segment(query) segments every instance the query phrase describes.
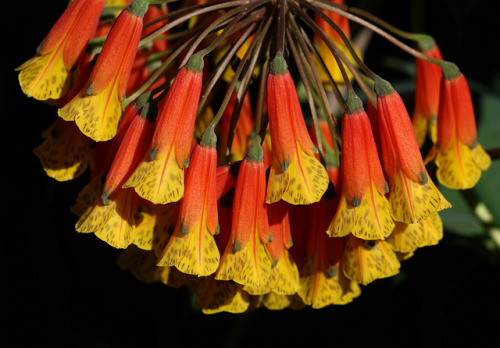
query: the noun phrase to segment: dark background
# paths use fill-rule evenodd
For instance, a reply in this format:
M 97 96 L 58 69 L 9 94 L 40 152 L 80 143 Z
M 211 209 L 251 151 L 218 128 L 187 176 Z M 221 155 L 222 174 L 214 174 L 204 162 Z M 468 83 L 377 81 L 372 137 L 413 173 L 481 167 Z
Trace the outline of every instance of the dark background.
M 486 248 L 488 234 L 469 235 L 446 230 L 444 239 L 438 246 L 420 249 L 413 258 L 403 262 L 401 274 L 390 279 L 378 280 L 362 289 L 362 295 L 351 304 L 320 309 L 286 310 L 275 312 L 264 309 L 241 315 L 223 314 L 208 316 L 194 309 L 190 293 L 184 289 L 172 289 L 162 284 L 144 285 L 127 272 L 119 270 L 116 265 L 117 251 L 91 235 L 77 234 L 74 230 L 75 217 L 68 211 L 88 176 L 69 183 L 57 183 L 45 175 L 32 151 L 41 141 L 40 133 L 52 123 L 56 114 L 55 108 L 24 96 L 17 82 L 17 74 L 13 69 L 32 56 L 37 46 L 66 6 L 67 0 L 41 1 L 30 0 L 3 4 L 0 100 L 2 113 L 0 128 L 2 144 L 2 167 L 0 171 L 2 228 L 2 287 L 8 290 L 1 295 L 2 346 L 63 346 L 67 347 L 170 346 L 218 345 L 224 347 L 276 346 L 310 346 L 317 344 L 345 347 L 365 344 L 391 346 L 456 346 L 494 344 L 498 341 L 500 278 L 498 247 Z M 474 97 L 495 96 L 495 77 L 499 75 L 498 25 L 493 1 L 412 1 L 381 0 L 355 2 L 366 3 L 381 17 L 403 29 L 426 32 L 435 36 L 445 58 L 457 63 L 475 87 Z M 394 68 L 394 62 L 412 62 L 410 58 L 379 38 L 374 38 L 365 60 L 380 74 L 408 86 L 408 72 Z M 490 196 L 499 196 L 498 179 L 485 176 L 481 183 L 488 189 L 491 180 Z M 498 147 L 500 140 L 490 144 L 486 148 Z M 498 128 L 499 120 L 490 125 Z

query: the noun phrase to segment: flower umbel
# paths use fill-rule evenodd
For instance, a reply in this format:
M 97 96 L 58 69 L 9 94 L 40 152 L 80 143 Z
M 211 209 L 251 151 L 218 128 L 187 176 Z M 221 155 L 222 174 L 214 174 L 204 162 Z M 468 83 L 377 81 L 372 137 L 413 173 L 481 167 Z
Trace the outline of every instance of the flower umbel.
M 94 235 L 114 248 L 125 249 L 118 259 L 119 266 L 130 271 L 140 282 L 160 282 L 174 288 L 185 286 L 196 296 L 195 305 L 207 314 L 223 312 L 239 313 L 263 307 L 273 310 L 348 304 L 361 294 L 360 286 L 399 273 L 402 261 L 412 256 L 419 248 L 437 244 L 444 234 L 439 211 L 450 206 L 431 179 L 435 175 L 443 185 L 462 190 L 474 186 L 492 161 L 478 142 L 471 96 L 464 76 L 453 63 L 442 61 L 436 42 L 427 35 L 408 33 L 343 0 L 172 1 L 168 0 L 73 0 L 43 41 L 35 57 L 19 67 L 19 82 L 24 93 L 58 107 L 59 118 L 42 135 L 43 143 L 34 150 L 48 176 L 60 181 L 89 178 L 70 210 L 77 216 L 76 231 Z M 358 37 L 369 38 L 371 30 L 415 57 L 417 68 L 415 106 L 412 121 L 398 92 L 363 61 L 365 45 L 354 46 Z M 426 135 L 435 143 L 427 158 L 438 165 L 426 168 L 418 145 L 427 148 Z M 402 39 L 417 44 L 416 50 L 406 45 Z

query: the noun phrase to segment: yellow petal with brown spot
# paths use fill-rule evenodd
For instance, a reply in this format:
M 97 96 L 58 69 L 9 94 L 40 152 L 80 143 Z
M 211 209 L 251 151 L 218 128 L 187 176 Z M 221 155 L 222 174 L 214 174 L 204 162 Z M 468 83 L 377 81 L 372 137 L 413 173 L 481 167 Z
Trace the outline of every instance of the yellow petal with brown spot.
M 300 286 L 299 277 L 299 273 L 297 267 L 295 263 L 289 254 L 288 250 L 283 249 L 283 253 L 281 257 L 275 266 L 271 268 L 271 270 L 268 282 L 269 282 L 271 291 L 277 294 L 284 295 L 291 295 L 297 292 Z
M 413 128 L 419 147 L 421 148 L 424 144 L 427 134 L 429 121 L 424 117 L 422 113 L 414 113 L 412 117 L 412 124 Z
M 217 281 L 214 277 L 210 277 L 203 280 L 196 291 L 197 295 L 195 305 L 202 310 L 203 313 L 208 314 L 212 314 L 221 312 L 240 313 L 245 312 L 248 308 L 250 302 L 248 294 L 242 290 L 242 285 L 225 281 Z
M 174 233 L 171 237 L 165 249 L 159 258 L 157 266 L 174 266 L 184 273 L 200 276 L 207 276 L 213 274 L 217 269 L 220 259 L 220 254 L 214 239 L 207 227 L 205 218 L 201 222 L 189 230 L 185 234 L 181 231 L 181 227 L 177 227 Z
M 427 218 L 432 214 L 447 207 L 447 202 L 441 202 L 443 197 L 430 178 L 426 184 L 417 183 L 411 180 L 399 169 L 396 173 L 395 177 L 390 189 L 389 201 L 391 205 L 393 220 L 409 223 L 416 223 Z
M 468 189 L 474 187 L 481 177 L 481 166 L 488 168 L 491 162 L 489 157 L 479 145 L 472 149 L 458 140 L 454 140 L 451 145 L 446 148 L 438 150 L 435 158 L 435 162 L 438 168 L 437 173 L 437 177 L 440 183 L 449 188 L 454 189 Z
M 302 300 L 306 305 L 310 305 L 314 308 L 322 308 L 329 305 L 342 303 L 343 290 L 338 281 L 338 276 L 336 275 L 331 276 L 322 270 L 319 264 L 319 258 L 317 254 L 315 257 L 309 259 L 302 268 L 300 272 L 300 287 L 298 294 Z
M 218 280 L 232 280 L 245 286 L 244 290 L 253 295 L 257 295 L 264 294 L 270 291 L 270 285 L 268 281 L 270 275 L 272 260 L 268 250 L 262 241 L 257 231 L 253 231 L 245 247 L 238 251 L 235 250 L 229 242 L 221 260 L 220 265 L 215 277 Z
M 481 170 L 486 170 L 490 167 L 491 163 L 491 157 L 488 155 L 480 144 L 477 144 L 476 147 L 472 148 L 472 156 L 474 161 Z
M 297 143 L 296 157 L 290 164 L 286 172 L 288 176 L 288 183 L 286 191 L 282 194 L 282 199 L 292 204 L 298 205 L 311 204 L 319 201 L 328 187 L 329 181 L 329 177 L 327 172 L 323 165 L 317 160 L 315 156 L 308 154 L 299 147 L 301 146 Z
M 91 206 L 87 208 L 80 218 L 76 224 L 75 228 L 77 232 L 87 233 L 91 233 L 100 230 L 107 222 L 115 210 L 116 202 L 112 202 L 107 205 L 103 205 L 99 196 L 95 203 Z
M 157 250 L 159 255 L 166 245 L 170 234 L 169 230 L 172 225 L 172 230 L 174 229 L 178 205 L 174 203 L 167 205 L 156 205 L 143 207 L 140 212 L 136 214 L 134 218 L 135 222 L 135 237 L 133 243 L 142 250 Z
M 86 210 L 93 205 L 96 201 L 100 199 L 102 192 L 103 186 L 103 182 L 99 175 L 93 178 L 92 178 L 90 182 L 81 190 L 76 200 L 78 202 L 73 206 L 70 209 L 72 213 L 79 217 L 83 215 Z
M 132 175 L 122 187 L 133 187 L 138 195 L 156 204 L 165 204 L 178 201 L 184 196 L 184 172 L 175 159 L 175 147 L 173 144 L 168 150 L 161 153 L 156 160 L 150 160 L 148 156 L 144 159 Z
M 111 139 L 115 136 L 123 111 L 122 102 L 122 98 L 118 93 L 118 84 L 113 81 L 103 90 L 97 94 L 93 95 L 81 94 L 58 111 L 59 116 L 65 120 L 74 120 L 83 134 L 89 137 L 95 141 L 105 141 Z
M 349 204 L 344 196 L 341 196 L 340 202 L 334 217 L 327 231 L 330 237 L 342 237 L 351 233 L 355 236 L 367 240 L 372 240 L 383 239 L 389 236 L 392 232 L 394 228 L 394 223 L 391 214 L 391 209 L 388 201 L 385 196 L 378 191 L 373 182 L 366 191 L 360 202 L 359 206 L 354 207 Z
M 443 226 L 442 221 L 438 213 L 436 213 L 431 215 L 428 219 L 424 220 L 421 222 L 424 227 L 424 235 L 420 244 L 419 247 L 423 247 L 428 246 L 437 245 L 439 241 L 443 238 Z
M 64 96 L 68 89 L 70 79 L 69 74 L 64 64 L 62 50 L 55 49 L 45 55 L 33 57 L 15 70 L 22 70 L 19 74 L 19 82 L 23 91 L 28 97 L 32 97 L 38 100 L 59 99 Z
M 48 136 L 43 143 L 33 150 L 34 154 L 39 158 L 43 168 L 48 176 L 60 182 L 71 180 L 76 178 L 84 173 L 88 166 L 90 158 L 89 151 L 90 153 L 89 143 L 85 137 L 74 127 L 73 129 L 59 133 L 57 137 Z
M 399 269 L 400 265 L 395 253 L 393 252 L 385 241 L 364 241 L 351 236 L 347 240 L 342 259 L 342 269 L 346 277 L 361 284 L 366 285 L 377 279 L 388 277 L 397 273 Z
M 156 266 L 156 257 L 153 251 L 144 251 L 132 245 L 126 249 L 118 256 L 117 265 L 124 270 L 129 270 L 136 279 L 142 282 L 147 283 L 159 282 L 161 278 L 162 268 Z
M 114 205 L 115 208 L 107 221 L 102 228 L 95 231 L 96 236 L 110 245 L 115 248 L 124 249 L 134 242 L 134 214 L 132 202 L 134 191 L 129 189 L 121 192 L 118 197 Z

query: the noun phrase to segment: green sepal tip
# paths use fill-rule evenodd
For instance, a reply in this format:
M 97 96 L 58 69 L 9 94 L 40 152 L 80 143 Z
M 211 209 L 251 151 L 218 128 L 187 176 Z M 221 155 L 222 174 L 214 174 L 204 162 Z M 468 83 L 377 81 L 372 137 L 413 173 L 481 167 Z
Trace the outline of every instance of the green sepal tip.
M 377 76 L 374 80 L 374 90 L 378 98 L 379 97 L 383 97 L 389 95 L 394 92 L 394 89 L 391 84 L 387 81 Z
M 346 102 L 345 107 L 345 112 L 348 114 L 353 114 L 359 112 L 364 109 L 363 108 L 363 104 L 360 98 L 356 95 L 354 91 L 349 91 L 348 93 Z
M 272 75 L 286 74 L 284 73 L 288 72 L 288 66 L 281 52 L 277 53 L 270 66 L 270 71 Z
M 133 14 L 139 17 L 144 17 L 148 9 L 149 5 L 149 1 L 147 0 L 134 0 L 128 7 L 128 11 L 132 14 Z
M 261 142 L 261 137 L 257 135 L 252 141 L 248 149 L 247 154 L 247 160 L 251 162 L 262 162 L 263 160 L 263 150 L 260 144 Z

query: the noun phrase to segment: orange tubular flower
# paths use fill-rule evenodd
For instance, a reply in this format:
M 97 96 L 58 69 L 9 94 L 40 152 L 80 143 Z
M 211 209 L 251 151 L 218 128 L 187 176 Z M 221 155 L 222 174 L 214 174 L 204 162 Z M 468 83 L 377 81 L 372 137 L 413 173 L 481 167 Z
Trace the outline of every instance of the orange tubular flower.
M 39 100 L 59 99 L 67 93 L 70 83 L 71 71 L 83 53 L 88 42 L 95 32 L 105 0 L 74 0 L 67 8 L 37 49 L 37 55 L 16 69 L 21 71 L 19 75 L 19 82 L 24 93 L 29 96 Z
M 437 133 L 437 119 L 439 103 L 439 86 L 442 75 L 440 66 L 417 58 L 416 61 L 416 83 L 415 104 L 412 119 L 412 123 L 419 146 L 423 147 L 427 132 L 434 144 L 436 141 Z M 432 38 L 428 36 L 424 36 L 419 42 L 419 49 L 423 54 L 436 59 L 442 59 L 440 51 L 438 47 Z
M 97 236 L 116 248 L 125 248 L 134 241 L 134 214 L 137 210 L 139 201 L 133 190 L 123 190 L 121 186 L 144 155 L 147 150 L 148 141 L 152 135 L 154 123 L 150 119 L 155 116 L 155 112 L 147 105 L 143 109 L 140 115 L 136 115 L 127 130 L 108 173 L 103 188 L 101 200 L 94 204 L 86 210 L 78 221 L 76 229 L 80 232 L 94 232 Z
M 184 273 L 202 276 L 207 276 L 215 272 L 219 264 L 220 256 L 219 251 L 213 237 L 219 231 L 216 189 L 216 171 L 217 161 L 216 138 L 212 128 L 204 132 L 200 145 L 195 146 L 191 159 L 191 164 L 187 172 L 185 185 L 186 187 L 185 194 L 180 204 L 180 212 L 175 230 L 166 247 L 159 258 L 158 266 L 174 266 Z
M 389 184 L 390 195 L 389 200 L 392 210 L 392 216 L 395 220 L 407 223 L 415 223 L 428 217 L 434 213 L 451 206 L 441 194 L 429 177 L 423 162 L 412 125 L 404 104 L 400 96 L 387 81 L 377 78 L 374 86 L 377 97 L 377 106 L 382 152 L 383 168 Z
M 245 286 L 245 290 L 252 294 L 263 294 L 270 291 L 269 277 L 271 272 L 272 259 L 265 245 L 273 239 L 269 231 L 267 211 L 265 201 L 265 172 L 263 160 L 263 151 L 260 145 L 260 137 L 257 136 L 251 144 L 246 157 L 241 164 L 235 189 L 232 212 L 232 222 L 231 235 L 223 255 L 215 278 L 219 280 L 232 280 Z
M 141 35 L 143 24 L 143 17 L 148 7 L 148 0 L 136 0 L 123 11 L 116 20 L 105 42 L 94 66 L 87 84 L 87 88 L 82 90 L 75 98 L 58 111 L 59 116 L 66 120 L 74 120 L 83 133 L 96 141 L 105 141 L 114 137 L 122 114 L 122 102 L 125 96 L 125 92 Z
M 319 201 L 328 186 L 329 178 L 324 166 L 313 156 L 317 151 L 310 138 L 305 124 L 294 84 L 286 63 L 282 55 L 278 54 L 273 61 L 267 81 L 267 101 L 272 149 L 272 161 L 267 193 L 266 202 L 272 203 L 282 199 L 292 204 L 309 204 Z
M 389 203 L 386 198 L 387 184 L 384 178 L 370 124 L 367 114 L 363 109 L 361 101 L 353 92 L 349 92 L 345 110 L 342 121 L 342 151 L 340 169 L 342 190 L 338 207 L 334 217 L 328 229 L 328 234 L 332 237 L 341 237 L 351 234 L 359 238 L 372 240 L 377 239 L 383 239 L 390 235 L 394 227 Z
M 124 187 L 133 187 L 140 196 L 154 203 L 164 204 L 180 200 L 184 194 L 184 175 L 183 168 L 188 167 L 197 109 L 201 91 L 202 81 L 203 58 L 197 55 L 193 55 L 186 66 L 179 71 L 172 84 L 165 99 L 160 104 L 160 108 L 156 126 L 149 152 Z
M 332 215 L 337 203 L 333 195 L 333 190 L 329 189 L 325 194 L 321 201 L 312 205 L 307 207 L 310 213 L 307 220 L 311 222 L 307 228 L 307 237 L 305 253 L 306 260 L 300 271 L 300 289 L 298 293 L 304 303 L 310 305 L 314 308 L 321 308 L 333 304 L 345 304 L 351 301 L 360 294 L 360 289 L 357 283 L 346 278 L 342 270 L 341 260 L 344 247 L 344 238 L 331 238 L 324 232 L 330 222 Z
M 463 74 L 454 65 L 443 68 L 443 78 L 441 82 L 441 94 L 439 106 L 439 110 L 437 143 L 429 155 L 429 159 L 433 158 L 438 168 L 437 175 L 439 182 L 447 187 L 455 189 L 468 189 L 474 187 L 480 178 L 482 170 L 486 170 L 491 165 L 491 159 L 478 142 L 473 105 L 467 82 Z

